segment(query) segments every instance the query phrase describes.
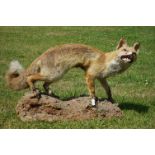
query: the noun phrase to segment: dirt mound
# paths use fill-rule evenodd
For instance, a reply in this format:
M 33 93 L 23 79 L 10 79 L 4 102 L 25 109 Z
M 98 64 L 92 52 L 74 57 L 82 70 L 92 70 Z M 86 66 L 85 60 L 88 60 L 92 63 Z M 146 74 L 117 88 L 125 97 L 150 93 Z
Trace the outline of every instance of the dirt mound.
M 118 106 L 109 102 L 105 101 L 99 101 L 98 104 L 97 108 L 92 108 L 90 105 L 90 98 L 88 97 L 80 97 L 66 101 L 63 101 L 56 98 L 45 95 L 41 95 L 41 99 L 36 98 L 33 94 L 29 93 L 26 93 L 21 99 L 17 105 L 16 110 L 17 113 L 22 121 L 27 121 L 42 120 L 46 121 L 67 120 L 83 120 L 96 118 L 105 118 L 118 117 L 122 116 L 122 112 Z

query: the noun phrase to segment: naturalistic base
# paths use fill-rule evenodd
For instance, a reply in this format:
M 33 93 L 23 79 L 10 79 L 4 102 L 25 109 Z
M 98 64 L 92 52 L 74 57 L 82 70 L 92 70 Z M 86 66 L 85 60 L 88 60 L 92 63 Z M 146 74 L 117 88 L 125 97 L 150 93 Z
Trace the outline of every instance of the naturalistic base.
M 45 121 L 49 121 L 49 122 L 61 120 L 85 120 L 97 118 L 103 119 L 106 118 L 116 117 L 120 117 L 122 116 L 122 112 L 119 107 L 115 104 L 112 104 L 112 103 L 105 100 L 103 101 L 98 101 L 97 107 L 95 108 L 90 106 L 90 101 L 91 101 L 89 97 L 78 97 L 70 100 L 64 101 L 61 100 L 50 96 L 45 95 L 41 95 L 41 97 L 39 100 L 38 98 L 34 96 L 34 94 L 29 92 L 24 95 L 19 101 L 16 108 L 16 111 L 18 115 L 22 121 L 34 121 L 38 120 Z

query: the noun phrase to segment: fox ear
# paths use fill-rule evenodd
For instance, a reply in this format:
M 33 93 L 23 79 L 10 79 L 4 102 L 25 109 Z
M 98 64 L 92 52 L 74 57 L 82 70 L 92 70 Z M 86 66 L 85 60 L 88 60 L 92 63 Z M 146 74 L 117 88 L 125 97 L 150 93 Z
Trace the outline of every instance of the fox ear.
M 126 42 L 124 38 L 121 38 L 116 48 L 117 49 L 121 48 L 125 43 L 126 45 Z
M 138 51 L 138 50 L 140 47 L 140 43 L 134 43 L 134 45 L 133 46 L 136 51 Z

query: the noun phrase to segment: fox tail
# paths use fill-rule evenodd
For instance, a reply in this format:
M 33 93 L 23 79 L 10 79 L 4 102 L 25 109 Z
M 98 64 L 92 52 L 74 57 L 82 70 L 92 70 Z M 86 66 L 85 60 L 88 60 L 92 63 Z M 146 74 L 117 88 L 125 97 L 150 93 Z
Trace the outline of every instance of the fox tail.
M 24 69 L 20 63 L 18 62 L 20 61 L 14 60 L 10 62 L 9 69 L 6 74 L 5 78 L 8 86 L 14 90 L 20 90 L 24 89 L 28 87 L 28 85 L 26 81 L 26 74 Z

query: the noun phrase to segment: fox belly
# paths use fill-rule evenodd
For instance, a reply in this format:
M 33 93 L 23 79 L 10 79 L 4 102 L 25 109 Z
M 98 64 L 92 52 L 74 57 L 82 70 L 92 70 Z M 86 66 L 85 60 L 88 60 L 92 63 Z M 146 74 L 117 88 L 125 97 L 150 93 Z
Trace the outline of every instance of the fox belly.
M 50 68 L 44 67 L 42 67 L 40 71 L 40 75 L 44 76 L 45 78 L 46 76 L 46 81 L 51 82 L 56 81 L 62 78 L 62 76 L 69 70 L 65 67 L 61 66 L 54 66 Z

